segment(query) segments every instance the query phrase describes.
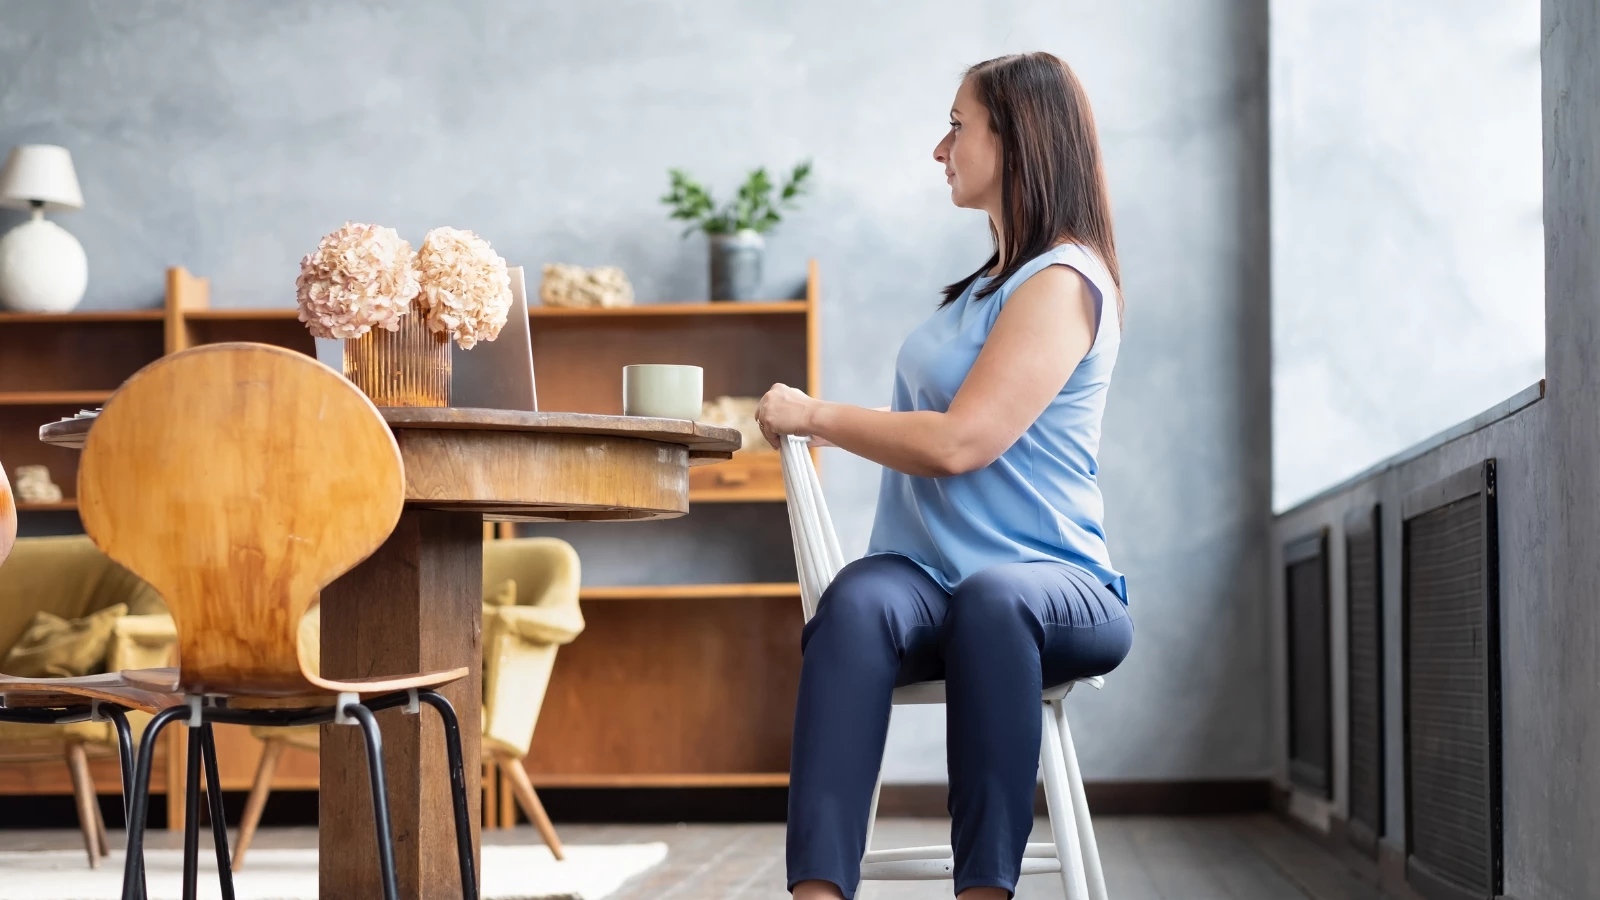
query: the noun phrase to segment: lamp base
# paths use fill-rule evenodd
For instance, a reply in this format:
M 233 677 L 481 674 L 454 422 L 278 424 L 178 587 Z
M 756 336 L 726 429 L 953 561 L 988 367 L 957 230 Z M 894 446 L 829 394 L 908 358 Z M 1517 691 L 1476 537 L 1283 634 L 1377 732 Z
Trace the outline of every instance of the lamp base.
M 15 227 L 0 239 L 0 300 L 8 310 L 22 312 L 62 313 L 72 310 L 81 302 L 87 285 L 87 260 L 82 246 L 73 235 L 36 212 L 33 218 Z

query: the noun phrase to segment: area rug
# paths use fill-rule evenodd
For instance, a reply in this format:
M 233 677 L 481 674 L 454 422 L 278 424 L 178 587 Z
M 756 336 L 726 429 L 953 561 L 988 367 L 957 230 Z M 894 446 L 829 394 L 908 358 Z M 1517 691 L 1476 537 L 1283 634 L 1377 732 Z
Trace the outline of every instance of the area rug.
M 482 900 L 601 900 L 616 891 L 626 880 L 663 862 L 668 852 L 665 843 L 565 846 L 566 860 L 557 862 L 544 845 L 487 845 L 482 848 Z M 9 900 L 117 900 L 120 896 L 123 855 L 116 851 L 95 870 L 88 869 L 83 851 L 0 852 L 0 895 Z M 318 893 L 317 850 L 251 849 L 245 870 L 235 876 L 236 900 L 316 900 Z M 182 853 L 176 850 L 148 850 L 146 856 L 150 900 L 181 900 Z M 198 896 L 207 900 L 220 899 L 214 854 L 202 845 Z

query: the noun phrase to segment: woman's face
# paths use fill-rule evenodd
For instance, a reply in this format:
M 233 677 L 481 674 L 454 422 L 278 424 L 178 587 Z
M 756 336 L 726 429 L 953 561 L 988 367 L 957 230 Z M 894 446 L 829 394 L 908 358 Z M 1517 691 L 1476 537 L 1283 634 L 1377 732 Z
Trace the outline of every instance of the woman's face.
M 970 78 L 963 81 L 952 105 L 950 130 L 934 149 L 934 159 L 944 165 L 947 182 L 951 187 L 951 200 L 957 207 L 998 211 L 1001 195 L 999 172 L 1000 151 L 998 137 L 992 132 L 987 108 L 976 98 Z

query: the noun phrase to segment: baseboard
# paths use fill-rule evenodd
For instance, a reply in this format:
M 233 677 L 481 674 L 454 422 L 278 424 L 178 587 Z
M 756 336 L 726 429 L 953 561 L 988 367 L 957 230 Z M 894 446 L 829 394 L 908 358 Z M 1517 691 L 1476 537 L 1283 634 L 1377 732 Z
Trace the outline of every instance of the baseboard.
M 1266 780 L 1201 780 L 1197 781 L 1156 781 L 1090 782 L 1085 785 L 1091 811 L 1097 815 L 1138 816 L 1176 815 L 1222 815 L 1266 811 L 1269 807 L 1270 786 Z M 880 793 L 879 814 L 891 817 L 938 818 L 947 817 L 947 787 L 943 784 L 885 784 Z M 1042 788 L 1036 792 L 1035 807 L 1037 814 L 1044 815 L 1046 808 Z
M 786 818 L 787 788 L 548 788 L 539 789 L 540 799 L 556 823 L 781 822 Z M 1265 780 L 1090 782 L 1086 786 L 1089 804 L 1094 815 L 1222 815 L 1264 811 L 1270 809 L 1271 789 Z M 0 828 L 75 828 L 78 820 L 72 796 L 0 797 Z M 879 814 L 887 817 L 946 818 L 947 787 L 942 784 L 886 784 L 880 796 Z M 315 825 L 317 821 L 317 792 L 281 789 L 271 794 L 261 822 L 265 826 Z M 99 798 L 108 828 L 122 827 L 121 797 L 107 795 Z M 229 825 L 236 825 L 245 801 L 245 792 L 223 792 Z M 151 804 L 151 827 L 164 827 L 165 803 Z M 1034 799 L 1038 814 L 1046 812 L 1042 789 Z
M 25 829 L 78 828 L 78 819 L 75 798 L 69 795 L 0 795 L 0 830 Z M 263 813 L 262 824 L 277 826 L 315 826 L 318 820 L 318 795 L 316 791 L 296 790 L 278 790 L 270 795 Z M 98 799 L 103 819 L 109 829 L 122 829 L 125 821 L 120 795 L 101 794 Z M 247 797 L 247 791 L 223 791 L 223 798 L 226 820 L 230 826 L 238 826 Z M 149 807 L 148 827 L 157 830 L 166 828 L 166 805 L 163 792 L 155 792 Z M 207 806 L 201 804 L 202 820 L 209 821 Z
M 569 788 L 541 787 L 537 794 L 550 817 L 558 826 L 562 823 L 617 824 L 624 823 L 643 824 L 689 822 L 703 823 L 782 822 L 787 818 L 787 787 L 619 788 Z

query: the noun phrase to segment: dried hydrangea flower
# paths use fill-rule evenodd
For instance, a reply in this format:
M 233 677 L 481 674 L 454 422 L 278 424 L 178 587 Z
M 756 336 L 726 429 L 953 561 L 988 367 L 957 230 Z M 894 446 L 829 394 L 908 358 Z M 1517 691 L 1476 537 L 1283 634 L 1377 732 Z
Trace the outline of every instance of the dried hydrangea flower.
M 417 252 L 417 265 L 421 287 L 418 302 L 431 331 L 448 335 L 463 349 L 471 349 L 479 340 L 492 341 L 498 336 L 507 319 L 512 299 L 509 276 L 505 260 L 496 254 L 489 243 L 471 232 L 448 227 L 438 227 L 427 233 Z
M 376 327 L 395 332 L 420 290 L 414 253 L 394 228 L 347 222 L 343 227 L 321 238 L 316 250 L 303 258 L 296 283 L 299 318 L 316 338 L 358 339 Z

